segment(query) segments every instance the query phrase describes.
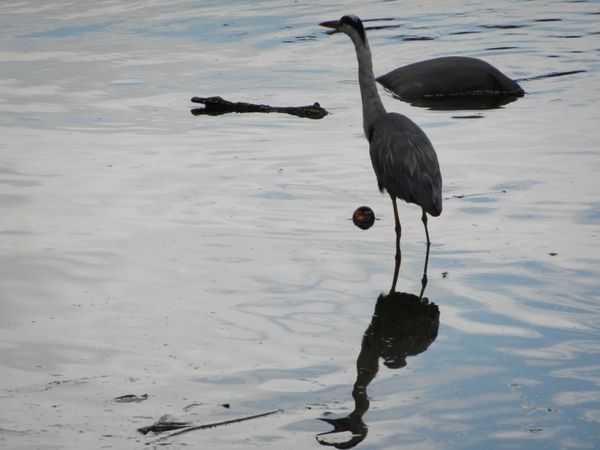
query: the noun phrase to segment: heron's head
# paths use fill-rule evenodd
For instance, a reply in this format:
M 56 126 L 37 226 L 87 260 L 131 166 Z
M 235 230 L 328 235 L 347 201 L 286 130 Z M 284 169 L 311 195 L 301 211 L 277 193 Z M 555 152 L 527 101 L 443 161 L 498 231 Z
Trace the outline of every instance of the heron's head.
M 364 27 L 362 21 L 357 16 L 349 14 L 351 15 L 344 15 L 341 19 L 333 21 L 329 21 L 321 23 L 318 25 L 325 27 L 334 29 L 345 33 L 356 43 L 358 38 L 364 45 L 366 42 L 366 36 Z

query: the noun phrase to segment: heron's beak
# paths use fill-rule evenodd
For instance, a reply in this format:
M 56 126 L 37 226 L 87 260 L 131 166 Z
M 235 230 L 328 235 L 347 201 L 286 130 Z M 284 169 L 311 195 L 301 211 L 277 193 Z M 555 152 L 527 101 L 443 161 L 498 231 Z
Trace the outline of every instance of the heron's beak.
M 333 21 L 329 21 L 320 23 L 319 25 L 324 27 L 331 28 L 337 30 L 339 30 L 341 26 L 341 24 L 339 20 L 335 20 Z

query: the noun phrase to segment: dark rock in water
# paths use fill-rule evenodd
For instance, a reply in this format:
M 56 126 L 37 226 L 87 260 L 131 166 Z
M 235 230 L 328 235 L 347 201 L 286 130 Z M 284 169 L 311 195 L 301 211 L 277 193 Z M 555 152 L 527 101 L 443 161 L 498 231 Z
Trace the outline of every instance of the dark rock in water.
M 397 95 L 400 100 L 410 102 L 417 100 L 464 97 L 522 97 L 524 92 L 517 82 L 509 78 L 489 63 L 475 58 L 453 56 L 451 57 L 442 57 L 423 61 L 403 66 L 377 78 L 378 82 Z

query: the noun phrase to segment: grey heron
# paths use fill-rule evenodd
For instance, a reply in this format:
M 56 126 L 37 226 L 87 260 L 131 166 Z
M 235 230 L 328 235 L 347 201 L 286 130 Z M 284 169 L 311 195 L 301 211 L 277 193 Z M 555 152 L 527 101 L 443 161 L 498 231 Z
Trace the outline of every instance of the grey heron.
M 394 212 L 397 249 L 401 238 L 401 226 L 398 214 L 397 198 L 420 206 L 422 210 L 422 221 L 426 232 L 428 258 L 430 242 L 427 224 L 427 214 L 436 217 L 442 213 L 442 179 L 436 153 L 432 144 L 421 128 L 406 116 L 394 112 L 388 113 L 384 107 L 378 92 L 372 65 L 372 57 L 364 27 L 360 19 L 353 15 L 345 15 L 339 20 L 320 23 L 321 26 L 341 31 L 350 37 L 355 46 L 358 62 L 358 74 L 363 113 L 363 128 L 370 145 L 370 156 L 380 191 L 387 191 L 391 198 Z

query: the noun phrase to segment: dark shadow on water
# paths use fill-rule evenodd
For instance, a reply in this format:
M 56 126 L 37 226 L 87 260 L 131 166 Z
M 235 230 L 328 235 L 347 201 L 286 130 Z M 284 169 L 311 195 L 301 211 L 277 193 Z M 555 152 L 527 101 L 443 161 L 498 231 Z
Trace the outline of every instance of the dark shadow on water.
M 383 363 L 388 369 L 397 370 L 407 366 L 407 356 L 416 356 L 426 351 L 438 335 L 440 313 L 438 306 L 423 296 L 426 278 L 419 296 L 395 290 L 401 262 L 401 253 L 397 251 L 392 288 L 388 294 L 380 294 L 376 302 L 375 310 L 370 323 L 363 336 L 360 352 L 357 359 L 357 375 L 352 391 L 352 395 L 355 404 L 354 409 L 349 415 L 339 418 L 318 418 L 333 427 L 332 431 L 321 433 L 316 436 L 317 441 L 322 445 L 343 449 L 355 447 L 365 439 L 368 433 L 368 426 L 362 419 L 369 409 L 370 403 L 367 392 L 367 388 L 379 371 L 379 359 L 383 358 Z
M 411 100 L 405 100 L 394 94 L 394 98 L 408 103 L 412 106 L 426 108 L 430 110 L 447 111 L 474 110 L 483 110 L 496 109 L 516 101 L 520 97 L 505 95 L 507 96 L 467 96 L 445 97 L 439 97 L 423 98 Z

